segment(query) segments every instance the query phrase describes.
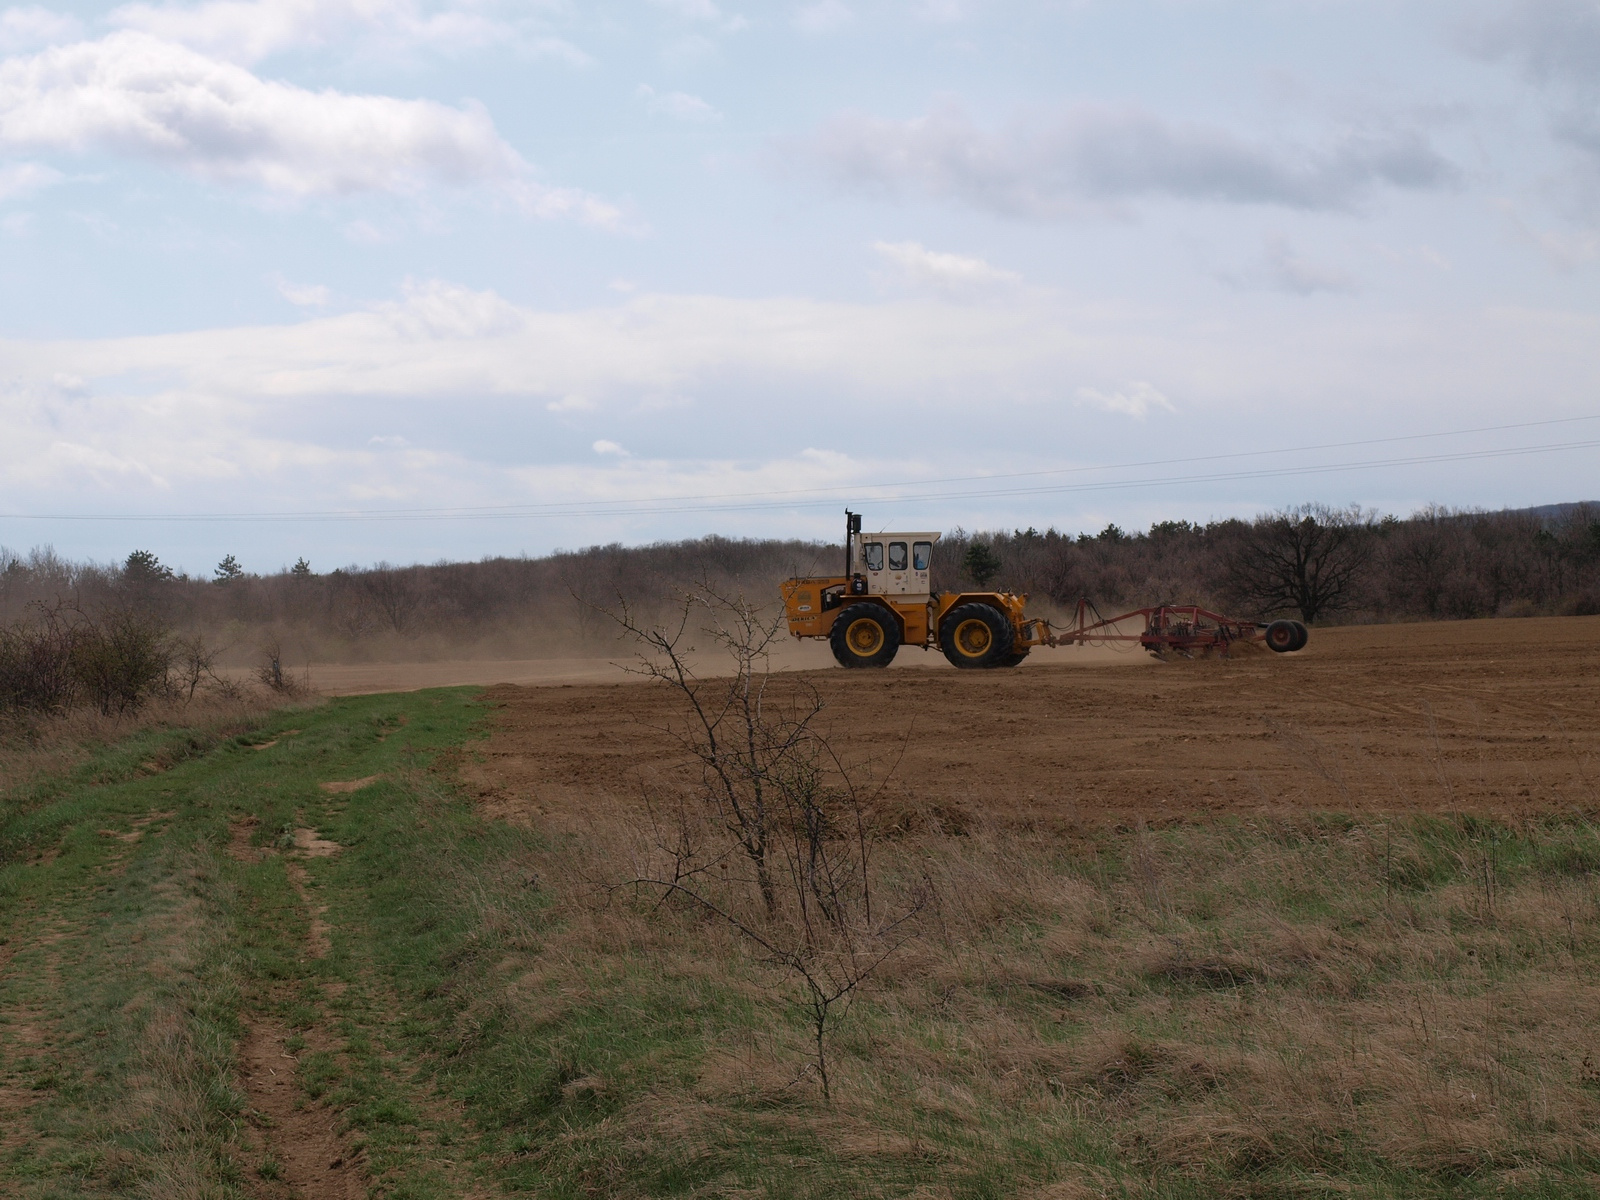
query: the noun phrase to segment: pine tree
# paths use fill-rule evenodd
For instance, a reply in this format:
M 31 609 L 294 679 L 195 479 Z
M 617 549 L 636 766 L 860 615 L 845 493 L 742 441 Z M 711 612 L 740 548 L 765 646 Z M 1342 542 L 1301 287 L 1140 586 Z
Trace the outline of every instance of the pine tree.
M 962 564 L 965 571 L 981 589 L 999 572 L 1001 560 L 987 543 L 974 542 L 963 557 Z

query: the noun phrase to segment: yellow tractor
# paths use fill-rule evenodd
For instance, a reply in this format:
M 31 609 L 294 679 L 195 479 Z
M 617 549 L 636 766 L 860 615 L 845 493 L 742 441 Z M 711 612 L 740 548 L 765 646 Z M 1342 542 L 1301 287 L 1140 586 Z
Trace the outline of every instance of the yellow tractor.
M 940 534 L 933 532 L 863 534 L 860 515 L 848 511 L 844 571 L 840 576 L 789 579 L 781 587 L 790 633 L 798 638 L 827 637 L 837 662 L 848 668 L 887 667 L 902 646 L 937 647 L 953 665 L 963 668 L 1015 667 L 1034 646 L 1046 643 L 1048 626 L 1024 616 L 1026 596 L 1005 592 L 932 592 L 930 578 L 932 549 Z
M 790 579 L 781 585 L 789 632 L 797 638 L 828 638 L 836 661 L 848 668 L 887 667 L 902 646 L 937 647 L 954 666 L 962 668 L 1016 667 L 1037 646 L 1090 645 L 1136 645 L 1158 657 L 1227 654 L 1235 646 L 1256 641 L 1281 654 L 1306 647 L 1309 632 L 1300 622 L 1290 620 L 1256 621 L 1229 617 L 1195 605 L 1157 604 L 1106 618 L 1086 599 L 1079 601 L 1071 624 L 1054 629 L 1047 620 L 1025 616 L 1026 595 L 984 591 L 932 593 L 930 574 L 932 551 L 939 533 L 861 533 L 861 516 L 848 511 L 844 572 L 841 576 Z

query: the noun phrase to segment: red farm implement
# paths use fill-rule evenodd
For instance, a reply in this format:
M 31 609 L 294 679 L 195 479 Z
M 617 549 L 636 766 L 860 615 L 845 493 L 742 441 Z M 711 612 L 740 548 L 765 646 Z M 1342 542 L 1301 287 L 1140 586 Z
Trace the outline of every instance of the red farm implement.
M 1225 656 L 1235 644 L 1261 641 L 1277 653 L 1301 649 L 1309 639 L 1306 627 L 1297 621 L 1277 620 L 1265 624 L 1228 617 L 1194 605 L 1160 605 L 1133 610 L 1107 619 L 1087 599 L 1078 602 L 1072 624 L 1059 629 L 1042 620 L 1029 621 L 1028 640 L 1031 645 L 1078 645 L 1135 644 L 1158 656 L 1216 653 Z

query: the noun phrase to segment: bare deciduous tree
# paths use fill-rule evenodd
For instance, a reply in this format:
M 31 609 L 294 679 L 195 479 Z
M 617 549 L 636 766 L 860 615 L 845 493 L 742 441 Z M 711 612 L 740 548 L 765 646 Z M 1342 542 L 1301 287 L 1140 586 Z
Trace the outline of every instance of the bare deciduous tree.
M 423 600 L 416 571 L 392 567 L 386 563 L 380 563 L 377 567 L 358 576 L 362 590 L 379 611 L 396 634 L 405 634 L 411 626 L 412 619 Z
M 1262 517 L 1241 532 L 1230 559 L 1228 571 L 1232 589 L 1241 601 L 1258 606 L 1263 612 L 1297 610 L 1306 623 L 1348 605 L 1354 599 L 1372 552 L 1373 519 L 1357 508 L 1335 509 L 1321 505 L 1307 505 Z

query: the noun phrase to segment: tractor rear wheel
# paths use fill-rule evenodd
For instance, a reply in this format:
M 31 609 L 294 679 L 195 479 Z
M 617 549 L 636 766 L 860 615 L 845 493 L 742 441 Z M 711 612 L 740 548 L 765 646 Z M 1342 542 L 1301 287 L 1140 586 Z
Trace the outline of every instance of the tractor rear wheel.
M 859 603 L 844 608 L 835 619 L 830 634 L 830 645 L 837 662 L 847 668 L 863 668 L 886 667 L 894 658 L 901 642 L 898 623 L 888 610 L 879 604 Z
M 940 647 L 948 661 L 960 669 L 988 668 L 1006 665 L 1005 660 L 1011 657 L 1016 633 L 1006 616 L 992 605 L 979 602 L 961 604 L 951 610 L 940 625 Z
M 1297 636 L 1296 641 L 1291 650 L 1297 651 L 1303 649 L 1309 641 L 1309 633 L 1307 627 L 1299 621 L 1292 621 L 1296 631 Z
M 1295 623 L 1287 620 L 1275 620 L 1268 625 L 1264 635 L 1267 646 L 1274 652 L 1281 653 L 1292 651 L 1299 648 L 1299 635 L 1295 627 Z
M 1029 653 L 1026 649 L 1022 651 L 1015 651 L 1008 655 L 997 665 L 1001 667 L 1009 668 L 1018 666 L 1025 660 Z

